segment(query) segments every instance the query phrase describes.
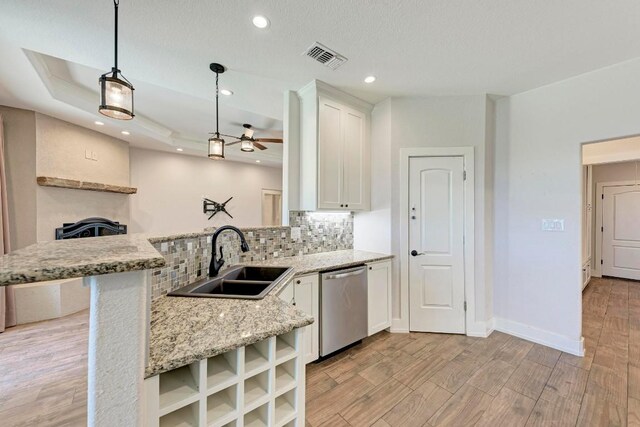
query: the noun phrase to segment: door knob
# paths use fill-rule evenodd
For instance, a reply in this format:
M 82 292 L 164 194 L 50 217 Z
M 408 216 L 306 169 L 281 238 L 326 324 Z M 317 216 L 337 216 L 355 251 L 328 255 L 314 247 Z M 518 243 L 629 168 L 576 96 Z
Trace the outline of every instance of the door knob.
M 415 250 L 412 250 L 410 253 L 411 255 L 415 257 L 415 256 L 424 255 L 424 253 L 419 253 Z

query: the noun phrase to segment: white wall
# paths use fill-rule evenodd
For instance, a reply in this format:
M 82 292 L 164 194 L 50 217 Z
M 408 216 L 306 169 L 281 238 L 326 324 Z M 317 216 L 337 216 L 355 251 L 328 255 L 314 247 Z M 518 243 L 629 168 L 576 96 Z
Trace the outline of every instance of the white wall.
M 390 234 L 391 245 L 390 250 L 395 255 L 394 264 L 393 316 L 396 329 L 408 329 L 407 296 L 400 293 L 400 187 L 399 152 L 401 148 L 416 147 L 458 147 L 471 146 L 475 148 L 475 232 L 476 246 L 475 273 L 476 299 L 475 304 L 477 321 L 486 322 L 492 313 L 486 309 L 491 306 L 491 291 L 485 283 L 485 276 L 492 273 L 485 270 L 485 243 L 491 236 L 485 237 L 486 222 L 491 222 L 493 218 L 486 218 L 486 199 L 485 139 L 493 134 L 492 127 L 487 127 L 488 115 L 492 114 L 491 101 L 484 96 L 392 98 L 377 105 L 372 116 L 372 199 L 372 212 L 356 214 L 354 222 L 354 244 L 356 248 L 389 252 L 389 247 L 379 242 Z M 369 234 L 382 232 L 382 239 Z
M 131 185 L 138 188 L 137 194 L 131 196 L 130 232 L 175 233 L 189 231 L 199 231 L 206 227 L 228 224 L 239 226 L 261 226 L 261 189 L 282 189 L 282 169 L 229 161 L 215 161 L 207 158 L 132 148 L 130 152 L 131 176 Z M 233 200 L 228 203 L 227 209 L 234 218 L 230 218 L 223 213 L 219 213 L 211 220 L 202 212 L 202 199 L 203 195 L 217 202 L 223 202 L 233 195 Z
M 631 61 L 531 91 L 498 100 L 496 112 L 496 236 L 494 298 L 494 310 L 498 327 L 574 353 L 580 350 L 581 322 L 581 143 L 640 134 L 640 61 Z M 542 218 L 565 218 L 565 232 L 541 232 Z
M 371 132 L 371 160 L 372 164 L 371 185 L 371 200 L 370 211 L 366 212 L 356 213 L 354 217 L 354 248 L 383 253 L 392 253 L 391 192 L 391 98 L 376 104 L 371 114 L 372 127 Z

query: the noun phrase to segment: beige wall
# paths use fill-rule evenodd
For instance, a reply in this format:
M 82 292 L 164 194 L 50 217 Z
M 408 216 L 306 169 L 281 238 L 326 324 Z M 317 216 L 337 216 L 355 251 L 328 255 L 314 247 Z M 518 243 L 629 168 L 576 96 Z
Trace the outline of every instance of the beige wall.
M 35 112 L 0 106 L 0 113 L 3 118 L 6 173 L 7 175 L 9 214 L 11 241 L 11 249 L 15 250 L 27 246 L 36 242 L 36 220 L 37 216 L 36 195 L 36 147 Z
M 282 169 L 228 161 L 214 161 L 207 158 L 132 148 L 130 152 L 131 168 L 131 185 L 138 188 L 137 194 L 131 196 L 131 213 L 130 232 L 170 233 L 199 230 L 207 227 L 231 224 L 238 226 L 261 226 L 261 189 L 282 189 Z M 234 218 L 230 218 L 221 212 L 209 221 L 202 210 L 202 199 L 203 195 L 220 203 L 233 196 L 233 200 L 227 205 L 227 209 Z
M 36 113 L 37 159 L 37 176 L 48 176 L 125 186 L 129 186 L 129 146 L 127 142 L 60 120 L 51 117 Z M 87 151 L 97 154 L 97 160 L 86 159 L 85 155 Z
M 126 186 L 130 186 L 129 171 L 129 145 L 124 141 L 44 115 L 36 113 L 37 159 L 36 172 L 37 176 L 49 176 Z M 103 217 L 126 224 L 130 223 L 129 210 L 130 196 L 121 194 L 74 190 L 38 186 L 37 191 L 37 241 L 46 241 L 55 239 L 55 229 L 65 223 L 72 223 L 88 217 Z M 86 159 L 86 150 L 97 154 L 97 160 Z

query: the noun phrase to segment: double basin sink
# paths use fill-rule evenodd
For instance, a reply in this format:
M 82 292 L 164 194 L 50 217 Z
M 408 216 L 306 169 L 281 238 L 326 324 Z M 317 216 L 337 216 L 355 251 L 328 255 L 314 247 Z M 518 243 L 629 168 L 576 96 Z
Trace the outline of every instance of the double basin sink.
M 288 276 L 293 269 L 285 267 L 236 266 L 238 267 L 232 267 L 220 273 L 216 277 L 204 279 L 179 289 L 168 294 L 168 296 L 214 298 L 259 299 L 264 298 L 271 290 L 283 282 Z

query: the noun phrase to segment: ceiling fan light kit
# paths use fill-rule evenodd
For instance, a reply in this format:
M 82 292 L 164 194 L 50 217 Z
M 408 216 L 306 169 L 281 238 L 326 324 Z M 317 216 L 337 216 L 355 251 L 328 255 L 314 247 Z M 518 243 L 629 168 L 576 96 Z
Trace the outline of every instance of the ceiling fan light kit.
M 134 114 L 133 93 L 134 89 L 133 85 L 123 76 L 118 68 L 118 12 L 119 0 L 114 0 L 115 20 L 115 35 L 114 39 L 115 61 L 111 71 L 102 75 L 99 79 L 100 91 L 100 99 L 99 112 L 108 117 L 121 120 L 133 120 Z
M 246 152 L 251 152 L 255 151 L 255 149 L 253 143 L 250 139 L 245 139 L 243 136 L 243 139 L 241 141 L 241 151 Z

